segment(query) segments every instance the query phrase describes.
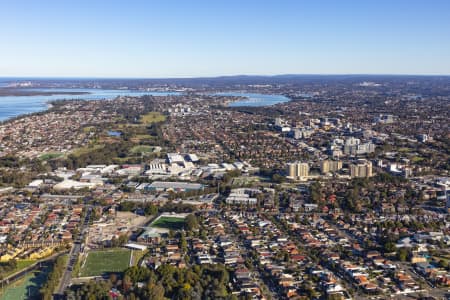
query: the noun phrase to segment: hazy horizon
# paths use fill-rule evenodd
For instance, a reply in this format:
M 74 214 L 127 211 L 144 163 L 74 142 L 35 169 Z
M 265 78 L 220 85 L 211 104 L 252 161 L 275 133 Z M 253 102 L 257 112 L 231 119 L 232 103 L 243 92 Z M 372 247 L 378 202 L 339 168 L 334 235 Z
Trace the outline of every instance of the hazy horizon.
M 309 76 L 326 77 L 330 77 L 334 76 L 339 77 L 343 77 L 347 76 L 352 77 L 381 77 L 385 76 L 400 77 L 406 77 L 410 76 L 415 77 L 450 77 L 450 73 L 446 74 L 411 74 L 367 73 L 337 73 L 333 74 L 317 73 L 303 74 L 299 73 L 299 74 L 245 74 L 218 75 L 216 76 L 187 76 L 181 77 L 177 76 L 159 77 L 105 77 L 83 76 L 6 76 L 0 75 L 0 79 L 34 79 L 41 80 L 62 79 L 60 80 L 69 79 L 82 79 L 91 80 L 95 79 L 102 80 L 114 79 L 135 80 L 148 80 L 193 79 L 214 79 L 240 77 L 285 77 L 305 77 Z

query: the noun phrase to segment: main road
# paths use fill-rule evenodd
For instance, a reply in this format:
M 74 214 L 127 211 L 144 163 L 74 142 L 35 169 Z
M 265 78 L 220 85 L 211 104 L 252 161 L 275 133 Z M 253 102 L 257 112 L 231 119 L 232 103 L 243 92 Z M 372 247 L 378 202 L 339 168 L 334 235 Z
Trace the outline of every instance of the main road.
M 76 240 L 75 240 L 71 250 L 69 254 L 69 259 L 60 282 L 60 284 L 56 293 L 54 296 L 54 299 L 65 299 L 64 292 L 69 285 L 71 281 L 73 268 L 76 262 L 78 257 L 81 250 L 81 245 L 84 240 L 86 230 L 89 225 L 89 222 L 92 210 L 92 206 L 87 206 L 87 211 L 85 217 L 81 226 L 80 227 L 80 233 Z

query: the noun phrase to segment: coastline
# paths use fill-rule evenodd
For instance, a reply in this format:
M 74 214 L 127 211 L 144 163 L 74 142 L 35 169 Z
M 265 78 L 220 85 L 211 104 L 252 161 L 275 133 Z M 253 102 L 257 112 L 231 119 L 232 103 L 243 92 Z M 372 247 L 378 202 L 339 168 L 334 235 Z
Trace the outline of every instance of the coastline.
M 47 95 L 41 95 L 23 96 L 18 95 L 12 96 L 5 96 L 0 94 L 0 108 L 2 105 L 2 99 L 6 99 L 5 110 L 4 112 L 0 110 L 0 124 L 4 124 L 11 120 L 15 120 L 35 114 L 44 113 L 55 108 L 55 102 L 63 100 L 81 100 L 85 101 L 98 100 L 94 97 L 102 96 L 101 100 L 111 100 L 122 94 L 139 97 L 139 96 L 157 94 L 159 93 L 166 94 L 178 93 L 176 92 L 136 92 L 118 93 L 111 94 L 109 90 L 101 91 L 98 96 L 95 92 L 87 91 L 69 91 L 33 91 L 39 93 L 50 93 Z M 224 102 L 224 106 L 229 108 L 242 107 L 259 107 L 270 106 L 291 101 L 286 95 L 260 92 L 234 91 L 225 92 L 227 91 L 205 93 L 214 96 L 220 96 L 228 99 Z M 22 101 L 28 97 L 33 98 L 33 97 L 42 98 L 35 101 Z M 69 97 L 65 99 L 64 95 L 75 96 L 73 99 Z M 82 95 L 86 95 L 85 99 Z M 3 90 L 0 87 L 0 92 Z M 16 96 L 17 98 L 17 106 L 16 103 Z M 104 94 L 101 92 L 107 92 Z
M 49 91 L 49 92 L 44 91 L 28 90 L 21 88 L 22 89 L 18 89 L 4 88 L 0 87 L 0 97 L 18 97 L 39 96 L 49 96 L 62 95 L 60 96 L 69 95 L 88 95 L 92 93 L 88 92 L 75 92 L 77 91 L 70 92 L 66 92 L 62 91 L 58 92 L 53 92 Z
M 24 118 L 30 117 L 36 115 L 45 114 L 49 112 L 54 108 L 55 108 L 55 104 L 59 101 L 68 101 L 64 99 L 60 99 L 62 100 L 50 100 L 42 103 L 42 109 L 37 111 L 26 113 L 21 114 L 7 118 L 3 120 L 0 120 L 0 126 L 3 125 L 7 124 L 10 122 Z M 97 101 L 95 100 L 82 100 L 85 101 Z M 71 99 L 75 101 L 80 100 L 78 99 Z

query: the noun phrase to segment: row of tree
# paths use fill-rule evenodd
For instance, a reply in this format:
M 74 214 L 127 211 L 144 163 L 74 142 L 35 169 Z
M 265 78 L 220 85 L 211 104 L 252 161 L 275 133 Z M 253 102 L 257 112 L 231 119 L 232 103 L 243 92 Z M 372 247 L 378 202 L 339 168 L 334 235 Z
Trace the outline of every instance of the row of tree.
M 17 266 L 17 262 L 15 259 L 11 259 L 11 260 L 3 262 L 0 262 L 0 278 L 3 278 L 4 274 L 13 271 Z
M 65 262 L 66 260 L 64 256 L 59 256 L 56 260 L 53 267 L 52 271 L 49 274 L 46 282 L 43 286 L 40 291 L 41 299 L 48 300 L 54 299 L 53 298 L 53 294 L 59 283 L 63 275 L 63 274 L 65 267 Z
M 108 299 L 112 293 L 120 292 L 126 299 L 150 299 L 154 300 L 173 299 L 237 299 L 231 296 L 227 287 L 230 281 L 229 273 L 224 265 L 197 265 L 191 268 L 179 268 L 165 263 L 154 270 L 143 267 L 134 266 L 127 269 L 124 273 L 122 279 L 118 280 L 116 275 L 112 275 L 108 281 L 99 282 L 91 281 L 84 285 L 72 287 L 67 296 L 77 299 Z

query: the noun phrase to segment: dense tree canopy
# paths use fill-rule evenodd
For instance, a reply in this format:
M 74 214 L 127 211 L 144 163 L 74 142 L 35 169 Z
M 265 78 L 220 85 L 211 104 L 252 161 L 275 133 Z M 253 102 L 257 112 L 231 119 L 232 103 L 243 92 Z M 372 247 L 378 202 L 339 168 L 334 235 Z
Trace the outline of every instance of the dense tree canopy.
M 143 267 L 134 266 L 129 268 L 124 272 L 122 280 L 113 280 L 96 282 L 92 281 L 80 286 L 72 287 L 68 294 L 76 299 L 108 299 L 108 294 L 111 289 L 116 288 L 128 299 L 195 299 L 232 299 L 227 288 L 230 278 L 229 273 L 223 265 L 197 265 L 191 268 L 178 268 L 172 265 L 164 264 L 153 270 Z M 138 286 L 138 282 L 142 284 Z

